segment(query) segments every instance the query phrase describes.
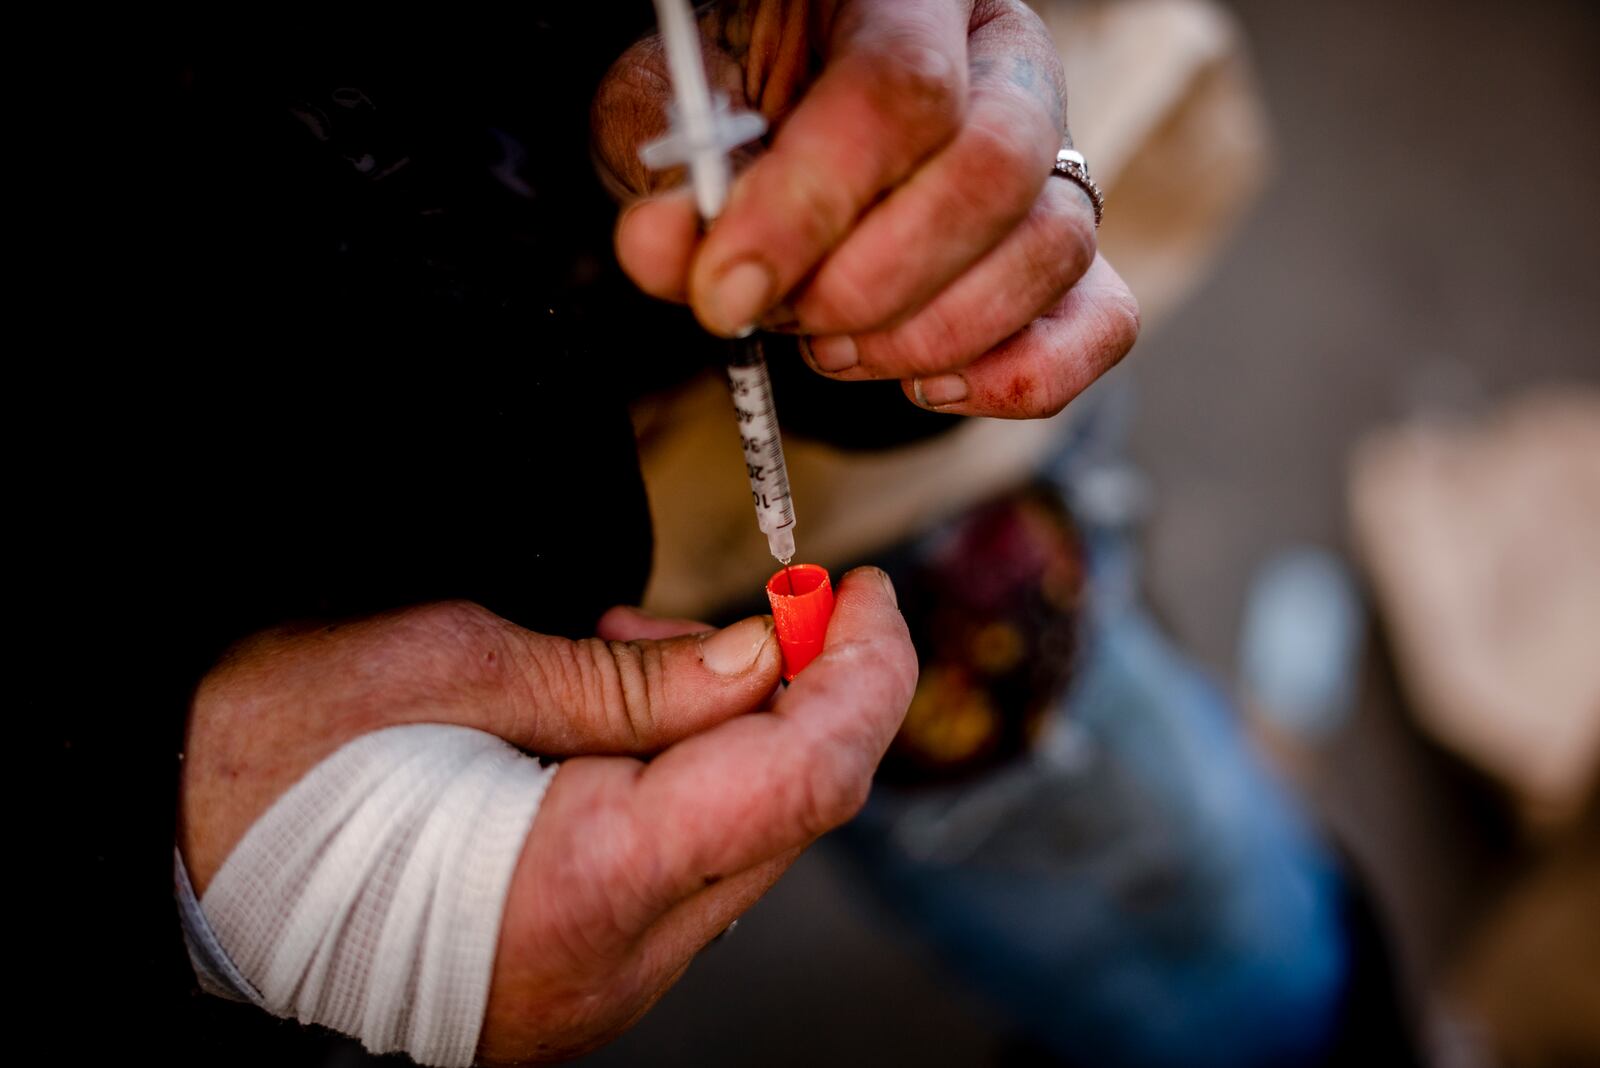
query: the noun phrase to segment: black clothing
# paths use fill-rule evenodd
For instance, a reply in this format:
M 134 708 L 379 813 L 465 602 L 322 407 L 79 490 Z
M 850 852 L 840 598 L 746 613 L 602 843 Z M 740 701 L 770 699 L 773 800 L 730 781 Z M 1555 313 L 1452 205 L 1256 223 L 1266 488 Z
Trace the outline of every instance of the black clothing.
M 51 782 L 64 785 L 66 825 L 53 871 L 70 948 L 55 950 L 67 1005 L 103 1027 L 83 1041 L 186 1063 L 304 1062 L 327 1038 L 197 994 L 181 945 L 171 899 L 171 840 L 189 691 L 229 642 L 288 619 L 355 616 L 436 599 L 467 598 L 537 632 L 584 635 L 607 606 L 639 601 L 650 564 L 650 522 L 626 408 L 634 390 L 686 376 L 719 356 L 686 312 L 643 299 L 622 277 L 609 252 L 614 209 L 593 177 L 586 105 L 607 65 L 650 23 L 646 4 L 617 9 L 572 5 L 536 26 L 446 57 L 418 47 L 271 54 L 269 62 L 207 52 L 131 89 L 124 152 L 98 192 L 138 222 L 131 235 L 98 235 L 111 269 L 69 300 L 59 328 L 82 348 L 35 361 L 21 373 L 13 404 L 26 397 L 20 497 L 25 552 L 21 602 L 32 634 L 21 708 L 26 721 L 62 724 Z M 871 430 L 856 443 L 878 445 L 945 426 L 883 390 L 840 387 L 784 368 L 780 375 L 797 410 L 819 389 L 846 431 L 865 404 L 895 412 L 891 431 Z
M 123 1013 L 130 1029 L 116 1043 L 179 1062 L 317 1061 L 327 1038 L 196 994 L 171 903 L 171 847 L 183 726 L 190 689 L 226 645 L 262 627 L 294 619 L 348 617 L 444 598 L 468 598 L 537 631 L 587 634 L 606 606 L 640 599 L 650 560 L 649 518 L 626 408 L 631 377 L 619 363 L 649 343 L 676 353 L 696 343 L 681 315 L 636 298 L 608 259 L 612 206 L 591 176 L 585 106 L 600 75 L 630 38 L 551 26 L 497 55 L 384 63 L 346 57 L 265 64 L 214 56 L 185 64 L 134 117 L 142 170 L 123 194 L 145 218 L 117 306 L 116 357 L 76 382 L 65 361 L 42 369 L 28 395 L 48 404 L 24 497 L 45 566 L 28 592 L 47 614 L 45 662 L 27 712 L 63 724 L 61 759 L 71 821 L 63 873 L 67 926 L 89 940 L 65 961 L 66 988 L 96 1021 Z M 88 964 L 128 989 L 86 990 Z

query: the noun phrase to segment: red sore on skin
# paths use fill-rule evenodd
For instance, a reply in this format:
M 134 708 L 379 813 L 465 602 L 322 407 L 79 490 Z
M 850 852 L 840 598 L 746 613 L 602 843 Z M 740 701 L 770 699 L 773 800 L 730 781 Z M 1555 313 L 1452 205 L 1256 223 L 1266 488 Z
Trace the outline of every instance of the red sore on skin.
M 1031 393 L 1034 387 L 1034 381 L 1027 375 L 1018 375 L 1009 385 L 1009 398 L 1012 403 L 1013 407 L 1020 407 Z

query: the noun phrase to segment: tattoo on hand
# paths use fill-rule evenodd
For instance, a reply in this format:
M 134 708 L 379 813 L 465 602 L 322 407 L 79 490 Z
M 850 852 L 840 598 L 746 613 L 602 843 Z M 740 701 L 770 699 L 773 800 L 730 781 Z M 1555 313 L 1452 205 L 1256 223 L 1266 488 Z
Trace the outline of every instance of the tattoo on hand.
M 1017 54 L 1013 60 L 1011 81 L 1026 92 L 1038 95 L 1047 102 L 1053 122 L 1057 129 L 1065 129 L 1065 110 L 1061 92 L 1057 87 L 1055 80 L 1041 70 L 1031 57 L 1025 54 Z

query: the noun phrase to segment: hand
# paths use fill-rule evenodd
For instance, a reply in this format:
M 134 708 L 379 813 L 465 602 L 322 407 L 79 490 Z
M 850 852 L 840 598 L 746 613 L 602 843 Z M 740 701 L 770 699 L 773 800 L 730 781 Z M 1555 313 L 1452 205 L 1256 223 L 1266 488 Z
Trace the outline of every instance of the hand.
M 774 696 L 781 660 L 767 619 L 757 616 L 720 631 L 616 608 L 601 620 L 596 639 L 575 642 L 532 634 L 473 604 L 438 604 L 340 626 L 278 630 L 253 637 L 232 653 L 202 681 L 191 711 L 182 796 L 181 848 L 201 894 L 254 820 L 313 766 L 362 733 L 408 722 L 447 722 L 486 730 L 540 755 L 568 757 L 550 786 L 515 868 L 505 910 L 478 1053 L 489 1062 L 565 1057 L 600 1044 L 630 1025 L 681 975 L 694 954 L 759 897 L 808 843 L 854 814 L 911 698 L 917 663 L 886 576 L 864 568 L 843 577 L 824 651 L 787 690 Z
M 809 361 L 818 372 L 840 380 L 899 378 L 913 403 L 951 413 L 1022 418 L 1053 415 L 1130 349 L 1138 332 L 1138 303 L 1097 250 L 1092 204 L 1074 182 L 1047 178 L 1057 150 L 1066 142 L 1065 91 L 1058 53 L 1038 19 L 1018 0 L 752 0 L 715 7 L 702 23 L 710 74 L 736 105 L 760 110 L 776 128 L 769 147 L 739 175 L 723 215 L 703 238 L 688 190 L 663 191 L 636 158 L 637 145 L 665 130 L 669 84 L 657 40 L 644 41 L 619 59 L 596 96 L 593 126 L 601 167 L 617 191 L 634 198 L 619 220 L 615 241 L 621 265 L 642 289 L 665 299 L 687 301 L 708 330 L 733 336 L 755 324 L 808 335 Z

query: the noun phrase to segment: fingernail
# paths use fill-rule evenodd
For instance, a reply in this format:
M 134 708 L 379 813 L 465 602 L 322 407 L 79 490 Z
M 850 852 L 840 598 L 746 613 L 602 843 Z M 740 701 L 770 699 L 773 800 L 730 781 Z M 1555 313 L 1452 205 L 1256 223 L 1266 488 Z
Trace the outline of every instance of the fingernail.
M 968 392 L 967 384 L 960 374 L 945 374 L 926 378 L 918 378 L 914 380 L 914 394 L 918 403 L 924 407 L 933 408 L 958 403 L 966 399 Z
M 756 321 L 768 308 L 774 296 L 775 281 L 772 272 L 761 262 L 751 259 L 741 261 L 725 271 L 712 285 L 707 300 L 710 326 L 729 336 L 746 336 L 753 331 Z
M 802 334 L 797 337 L 797 347 L 803 360 L 814 370 L 821 370 L 817 365 L 815 357 L 812 351 L 812 338 L 808 335 Z
M 736 676 L 747 672 L 755 664 L 773 632 L 771 617 L 759 616 L 746 619 L 714 633 L 701 641 L 701 652 L 703 661 L 708 669 L 720 676 Z
M 893 583 L 887 573 L 879 569 L 875 569 L 879 579 L 889 596 L 893 604 L 898 608 L 898 598 Z
M 811 337 L 810 348 L 815 363 L 819 370 L 830 373 L 841 372 L 859 364 L 859 353 L 857 345 L 852 338 L 846 335 L 834 335 L 825 337 Z

